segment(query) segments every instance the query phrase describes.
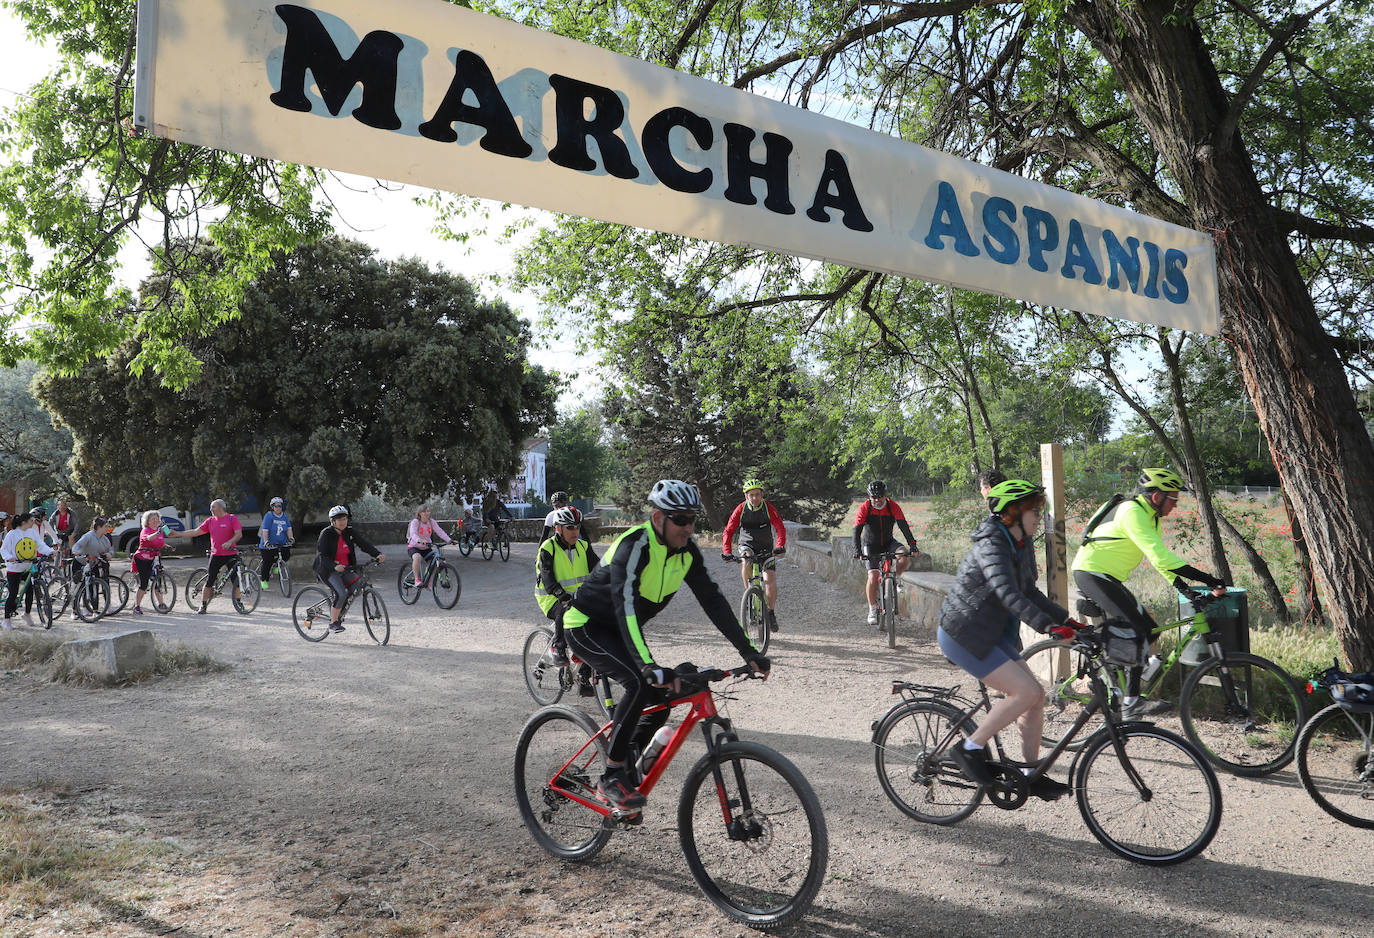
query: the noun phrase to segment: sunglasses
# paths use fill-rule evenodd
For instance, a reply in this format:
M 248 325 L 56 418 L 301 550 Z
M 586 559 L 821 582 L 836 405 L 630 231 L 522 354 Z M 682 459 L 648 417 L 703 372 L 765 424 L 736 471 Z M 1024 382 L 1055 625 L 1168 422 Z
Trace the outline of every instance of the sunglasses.
M 694 525 L 696 518 L 695 514 L 669 514 L 664 516 L 675 525 L 679 527 L 690 527 Z
M 567 523 L 558 525 L 558 527 L 575 529 L 580 527 L 580 522 L 574 522 L 572 523 Z

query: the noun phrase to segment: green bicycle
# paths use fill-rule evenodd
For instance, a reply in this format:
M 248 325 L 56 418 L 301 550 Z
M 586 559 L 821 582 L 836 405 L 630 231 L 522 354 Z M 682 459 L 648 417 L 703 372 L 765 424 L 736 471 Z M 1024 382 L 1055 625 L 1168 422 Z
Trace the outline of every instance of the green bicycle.
M 1146 672 L 1141 694 L 1156 698 L 1194 638 L 1205 643 L 1209 655 L 1181 679 L 1178 717 L 1184 734 L 1212 764 L 1235 775 L 1253 777 L 1272 774 L 1293 760 L 1298 731 L 1306 718 L 1300 685 L 1279 665 L 1260 656 L 1223 649 L 1219 633 L 1208 624 L 1206 611 L 1216 601 L 1209 593 L 1190 594 L 1194 615 L 1156 627 L 1152 639 L 1174 628 L 1186 629 L 1178 642 L 1153 675 Z M 1036 676 L 1046 684 L 1044 745 L 1053 746 L 1093 698 L 1088 682 L 1091 671 L 1071 642 L 1052 639 L 1032 644 L 1021 655 Z M 1102 666 L 1102 679 L 1109 690 L 1111 708 L 1118 713 L 1129 668 L 1110 664 Z M 1100 608 L 1081 602 L 1078 610 L 1086 615 L 1102 614 Z

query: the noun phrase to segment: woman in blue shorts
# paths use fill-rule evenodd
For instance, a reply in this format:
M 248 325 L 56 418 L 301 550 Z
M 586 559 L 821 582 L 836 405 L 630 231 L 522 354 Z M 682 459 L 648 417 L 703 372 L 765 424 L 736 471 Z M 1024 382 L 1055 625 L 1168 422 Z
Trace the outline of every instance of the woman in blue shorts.
M 1023 621 L 1040 632 L 1067 639 L 1083 626 L 1069 617 L 1068 611 L 1046 597 L 1038 588 L 1033 536 L 1039 531 L 1046 498 L 1043 487 L 1021 480 L 1008 480 L 995 485 L 987 496 L 990 515 L 972 532 L 973 545 L 958 569 L 956 581 L 942 605 L 937 642 L 947 658 L 1004 696 L 995 701 L 989 713 L 961 745 L 956 743 L 951 753 L 965 775 L 983 785 L 994 780 L 986 761 L 985 744 L 1000 730 L 1016 721 L 1021 731 L 1024 763 L 1039 759 L 1045 691 L 1020 656 L 1019 625 Z M 1069 790 L 1067 786 L 1045 776 L 1032 785 L 1031 793 L 1050 801 Z

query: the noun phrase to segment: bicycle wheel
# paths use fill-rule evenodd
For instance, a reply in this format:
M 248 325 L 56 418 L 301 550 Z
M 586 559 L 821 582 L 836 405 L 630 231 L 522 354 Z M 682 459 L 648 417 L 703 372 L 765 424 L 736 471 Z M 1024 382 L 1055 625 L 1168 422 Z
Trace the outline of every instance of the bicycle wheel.
M 55 618 L 60 618 L 67 609 L 75 589 L 71 581 L 63 579 L 44 582 L 44 592 L 47 598 L 44 604 L 46 612 L 40 612 L 40 616 L 47 615 L 45 628 L 50 628 Z
M 897 584 L 895 578 L 884 578 L 880 584 L 881 589 L 880 604 L 880 627 L 886 632 L 889 648 L 894 648 L 896 644 L 896 626 L 898 605 L 897 594 Z
M 1302 693 L 1287 672 L 1272 662 L 1253 654 L 1226 652 L 1225 660 L 1212 658 L 1198 666 L 1183 684 L 1179 713 L 1185 735 L 1215 766 L 1237 775 L 1253 777 L 1270 774 L 1285 766 L 1293 759 L 1297 736 L 1305 717 Z M 1228 667 L 1236 699 L 1231 699 L 1223 684 L 1222 667 Z
M 153 608 L 162 615 L 171 611 L 176 601 L 177 591 L 174 579 L 164 569 L 151 578 L 149 583 Z
M 412 567 L 408 565 L 403 565 L 398 569 L 397 580 L 397 588 L 401 601 L 406 605 L 413 605 L 419 598 L 422 589 L 415 587 Z
M 763 590 L 756 585 L 750 585 L 741 597 L 739 619 L 742 627 L 760 653 L 766 653 L 770 638 L 766 613 L 766 598 Z
M 208 571 L 204 569 L 199 569 L 194 571 L 188 576 L 185 591 L 185 601 L 189 609 L 194 612 L 199 610 L 208 578 Z
M 460 554 L 464 557 L 469 556 L 472 550 L 473 542 L 469 536 L 465 535 L 459 538 L 457 543 Z
M 48 583 L 35 578 L 28 587 L 34 591 L 34 605 L 40 622 L 44 629 L 52 629 L 54 617 L 54 608 Z M 65 594 L 66 591 L 66 581 L 59 581 L 60 587 Z
M 292 579 L 289 568 L 285 561 L 279 561 L 277 565 L 279 588 L 283 596 L 287 598 L 291 597 L 293 586 Z
M 503 531 L 498 547 L 501 558 L 504 562 L 509 560 L 511 549 L 511 542 L 508 534 Z
M 975 728 L 974 721 L 962 717 L 961 711 L 945 703 L 929 700 L 902 705 L 889 712 L 878 724 L 873 735 L 875 766 L 880 784 L 887 796 L 899 810 L 916 820 L 941 825 L 954 824 L 974 812 L 983 798 L 985 788 L 963 776 L 957 764 L 944 755 L 950 747 L 961 743 Z
M 1042 732 L 1042 746 L 1052 748 L 1067 732 L 1092 699 L 1089 677 L 1079 675 L 1085 662 L 1083 653 L 1056 639 L 1049 639 L 1033 644 L 1022 652 L 1022 657 L 1035 676 L 1045 687 L 1044 726 Z M 1091 732 L 1082 732 L 1066 747 L 1073 751 L 1081 750 Z
M 261 584 L 257 574 L 248 569 L 246 565 L 239 563 L 237 569 L 229 574 L 229 582 L 224 586 L 231 591 L 232 603 L 236 611 L 242 615 L 247 615 L 253 612 L 259 601 L 261 594 Z M 238 596 L 233 596 L 233 588 L 236 581 L 238 588 Z
M 292 606 L 292 616 L 294 627 L 301 637 L 310 642 L 320 642 L 329 635 L 328 629 L 333 598 L 331 592 L 319 586 L 306 586 L 298 593 Z
M 111 615 L 116 614 L 122 611 L 128 603 L 130 592 L 127 582 L 120 576 L 112 574 L 102 578 L 107 583 L 109 591 L 109 605 L 105 615 Z
M 74 616 L 84 622 L 93 622 L 99 619 L 110 606 L 109 585 L 98 577 L 91 576 L 80 581 L 77 589 L 72 598 L 71 607 Z
M 546 706 L 557 703 L 563 693 L 563 681 L 560 673 L 563 669 L 553 663 L 551 650 L 554 634 L 552 629 L 541 626 L 532 631 L 525 640 L 522 655 L 524 675 L 527 687 L 535 701 L 541 705 Z
M 380 592 L 370 586 L 363 590 L 361 599 L 365 624 L 369 634 L 377 644 L 385 646 L 389 642 L 390 630 L 389 616 Z
M 1308 719 L 1300 732 L 1296 748 L 1297 768 L 1302 785 L 1321 809 L 1344 823 L 1363 828 L 1374 829 L 1374 733 L 1374 713 L 1348 711 L 1335 703 Z
M 605 769 L 606 743 L 587 714 L 562 706 L 542 708 L 530 717 L 519 734 L 514 757 L 515 795 L 522 820 L 538 844 L 554 856 L 573 861 L 586 861 L 596 856 L 610 839 L 612 829 L 602 824 L 602 816 L 574 800 L 573 796 L 593 803 L 601 800 L 594 787 Z
M 441 562 L 436 568 L 431 585 L 434 598 L 437 605 L 444 609 L 451 609 L 458 603 L 461 593 L 461 579 L 457 570 L 446 562 Z
M 1195 747 L 1177 735 L 1158 727 L 1140 724 L 1119 727 L 1117 731 L 1131 768 L 1129 772 L 1118 755 L 1109 732 L 1104 728 L 1091 736 L 1077 760 L 1078 766 L 1074 783 L 1078 806 L 1088 828 L 1103 845 L 1124 858 L 1147 865 L 1171 865 L 1197 856 L 1208 846 L 1219 828 L 1222 810 L 1221 790 L 1214 771 Z M 1132 780 L 1132 773 L 1138 776 L 1144 791 Z
M 689 868 L 703 893 L 729 917 L 750 927 L 771 930 L 792 924 L 807 912 L 822 883 L 828 862 L 828 835 L 819 800 L 803 775 L 790 761 L 770 748 L 753 742 L 733 741 L 706 755 L 693 766 L 683 789 L 678 812 L 679 837 Z
M 484 560 L 490 560 L 494 554 L 496 549 L 494 545 L 489 537 L 484 537 L 479 543 L 479 547 Z

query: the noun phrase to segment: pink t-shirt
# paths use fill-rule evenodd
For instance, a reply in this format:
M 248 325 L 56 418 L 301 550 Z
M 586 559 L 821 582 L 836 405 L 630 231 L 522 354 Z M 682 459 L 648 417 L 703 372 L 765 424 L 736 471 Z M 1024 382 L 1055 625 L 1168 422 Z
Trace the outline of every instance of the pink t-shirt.
M 220 517 L 212 516 L 205 521 L 202 526 L 209 535 L 211 542 L 211 554 L 217 556 L 232 556 L 236 552 L 234 547 L 226 547 L 225 542 L 242 530 L 241 523 L 234 514 L 226 514 Z
M 150 528 L 144 527 L 140 533 L 139 549 L 134 556 L 139 559 L 150 560 L 158 556 L 165 545 L 165 537 L 161 532 L 160 528 Z

